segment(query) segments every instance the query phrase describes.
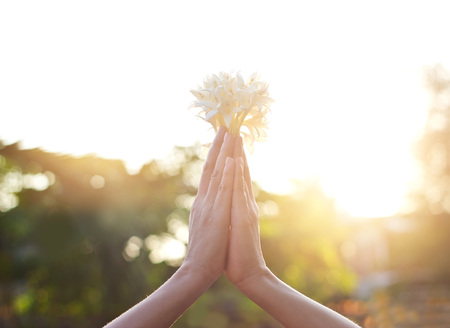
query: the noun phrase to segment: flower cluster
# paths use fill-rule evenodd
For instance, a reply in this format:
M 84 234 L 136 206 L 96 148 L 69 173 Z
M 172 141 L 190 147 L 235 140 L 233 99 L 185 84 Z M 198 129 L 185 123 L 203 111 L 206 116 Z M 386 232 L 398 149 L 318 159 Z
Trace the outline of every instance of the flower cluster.
M 236 136 L 242 133 L 246 144 L 251 147 L 254 141 L 261 141 L 266 138 L 267 120 L 266 114 L 270 111 L 269 104 L 274 101 L 268 96 L 268 84 L 260 80 L 256 74 L 251 75 L 246 82 L 239 73 L 230 74 L 222 72 L 217 75 L 208 76 L 204 81 L 203 86 L 191 91 L 196 98 L 191 107 L 202 108 L 199 117 L 212 124 L 216 132 L 220 126 L 225 126 L 230 133 Z

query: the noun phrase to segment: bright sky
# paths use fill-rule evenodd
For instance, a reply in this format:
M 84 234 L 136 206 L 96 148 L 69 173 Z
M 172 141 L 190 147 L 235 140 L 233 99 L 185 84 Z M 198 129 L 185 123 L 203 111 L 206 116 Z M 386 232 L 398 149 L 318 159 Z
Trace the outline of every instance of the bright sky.
M 256 71 L 270 84 L 270 94 L 275 100 L 267 142 L 257 144 L 250 161 L 254 179 L 270 191 L 286 191 L 290 178 L 319 177 L 324 188 L 350 215 L 367 217 L 393 214 L 401 207 L 404 194 L 414 172 L 410 149 L 412 140 L 420 131 L 426 117 L 427 99 L 422 87 L 421 70 L 424 66 L 439 62 L 449 66 L 450 53 L 448 7 L 446 1 L 236 1 L 81 1 L 0 1 L 0 139 L 9 144 L 21 140 L 24 147 L 41 147 L 49 151 L 76 154 L 97 153 L 100 157 L 125 159 L 130 168 L 136 168 L 153 158 L 163 158 L 176 145 L 189 146 L 198 141 L 207 143 L 214 135 L 207 124 L 195 118 L 197 111 L 187 109 L 194 98 L 188 91 L 201 83 L 205 75 L 221 71 L 240 70 L 245 76 Z

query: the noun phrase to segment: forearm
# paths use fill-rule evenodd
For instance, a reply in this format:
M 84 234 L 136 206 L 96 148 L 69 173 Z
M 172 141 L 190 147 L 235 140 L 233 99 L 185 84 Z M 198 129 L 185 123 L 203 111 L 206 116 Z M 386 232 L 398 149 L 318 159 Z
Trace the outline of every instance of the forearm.
M 248 278 L 239 284 L 238 287 L 242 292 L 278 321 L 285 327 L 306 328 L 332 327 L 337 328 L 354 328 L 359 327 L 346 318 L 322 305 L 308 298 L 284 283 L 271 272 L 268 269 L 258 274 Z
M 215 280 L 200 272 L 196 267 L 188 266 L 182 266 L 170 279 L 157 290 L 145 299 L 107 325 L 105 328 L 121 328 L 125 327 L 129 328 L 148 327 L 158 328 L 171 326 L 187 308 L 189 308 L 210 286 Z

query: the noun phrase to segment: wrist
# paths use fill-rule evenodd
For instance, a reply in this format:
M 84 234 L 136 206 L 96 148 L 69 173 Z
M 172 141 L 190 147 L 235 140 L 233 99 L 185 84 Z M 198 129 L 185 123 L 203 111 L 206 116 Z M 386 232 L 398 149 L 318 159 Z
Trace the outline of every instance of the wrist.
M 253 289 L 261 285 L 261 282 L 269 280 L 275 277 L 268 267 L 264 266 L 252 272 L 242 279 L 233 283 L 241 292 L 248 296 L 251 294 Z
M 200 285 L 204 286 L 206 290 L 219 278 L 220 274 L 217 274 L 200 265 L 190 262 L 185 261 L 179 269 L 177 273 L 188 276 L 193 281 L 198 281 Z

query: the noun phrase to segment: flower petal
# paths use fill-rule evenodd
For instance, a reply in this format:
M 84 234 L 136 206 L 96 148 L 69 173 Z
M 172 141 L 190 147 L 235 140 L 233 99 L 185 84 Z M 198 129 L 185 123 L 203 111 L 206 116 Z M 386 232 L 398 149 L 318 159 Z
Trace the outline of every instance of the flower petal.
M 209 122 L 213 127 L 217 131 L 220 126 L 226 126 L 229 132 L 235 135 L 242 134 L 246 143 L 251 146 L 254 141 L 260 141 L 266 137 L 267 123 L 266 114 L 271 111 L 269 105 L 274 100 L 268 96 L 268 83 L 261 81 L 256 73 L 253 74 L 245 81 L 239 72 L 226 73 L 224 72 L 218 72 L 220 73 L 208 76 L 204 79 L 203 86 L 190 92 L 198 99 L 190 106 L 201 108 L 202 110 L 199 115 L 205 120 Z
M 226 127 L 229 128 L 233 119 L 233 115 L 228 113 L 227 114 L 223 114 L 225 115 L 223 116 Z
M 206 113 L 205 119 L 208 121 L 211 121 L 212 118 L 220 112 L 216 109 L 213 109 Z

